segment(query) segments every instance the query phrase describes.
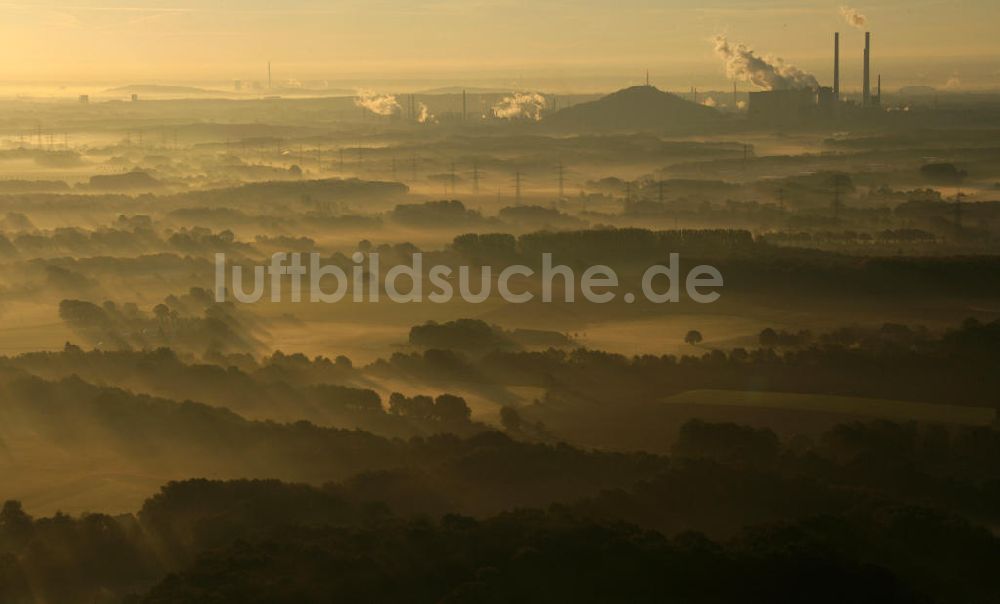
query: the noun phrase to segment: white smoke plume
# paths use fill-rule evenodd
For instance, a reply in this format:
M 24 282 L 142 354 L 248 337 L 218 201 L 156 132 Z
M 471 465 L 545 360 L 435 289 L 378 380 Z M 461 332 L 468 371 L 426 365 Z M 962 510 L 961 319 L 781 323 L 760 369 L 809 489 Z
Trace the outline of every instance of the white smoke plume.
M 785 63 L 781 58 L 757 55 L 752 49 L 743 44 L 731 44 L 724 35 L 718 35 L 714 38 L 715 52 L 725 62 L 727 77 L 731 79 L 738 79 L 749 82 L 767 90 L 779 90 L 813 88 L 818 87 L 818 82 L 815 77 L 790 64 Z
M 386 94 L 378 94 L 370 90 L 360 90 L 354 101 L 355 105 L 368 110 L 377 115 L 384 116 L 389 116 L 394 114 L 402 109 L 395 96 Z
M 502 99 L 492 107 L 492 112 L 495 117 L 503 119 L 528 119 L 539 121 L 542 116 L 542 110 L 547 107 L 547 100 L 540 93 L 515 93 Z
M 867 24 L 867 18 L 857 10 L 857 9 L 845 6 L 841 6 L 840 9 L 841 14 L 849 25 L 862 30 Z
M 422 102 L 418 102 L 418 112 L 417 119 L 418 123 L 436 123 L 437 121 L 436 117 L 430 112 L 428 106 Z
M 712 97 L 707 97 L 701 104 L 708 107 L 717 107 L 718 104 L 716 100 Z

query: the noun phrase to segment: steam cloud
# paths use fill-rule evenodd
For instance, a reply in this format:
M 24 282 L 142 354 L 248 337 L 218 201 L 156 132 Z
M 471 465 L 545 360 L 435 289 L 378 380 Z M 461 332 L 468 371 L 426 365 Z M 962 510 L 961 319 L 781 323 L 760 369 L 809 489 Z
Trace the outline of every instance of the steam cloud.
M 715 52 L 725 63 L 728 78 L 746 81 L 767 90 L 780 90 L 810 88 L 818 87 L 818 82 L 815 77 L 790 64 L 785 63 L 781 58 L 770 56 L 760 56 L 744 44 L 731 44 L 724 35 L 719 35 L 714 38 Z
M 540 93 L 515 93 L 511 96 L 505 97 L 492 107 L 493 116 L 503 119 L 529 119 L 537 121 L 541 119 L 542 110 L 547 107 L 547 100 Z
M 426 104 L 421 101 L 418 105 L 419 112 L 418 110 L 417 121 L 420 123 L 436 123 L 437 121 L 436 117 L 430 112 Z
M 395 96 L 386 94 L 378 94 L 370 90 L 360 90 L 354 101 L 355 105 L 368 110 L 377 115 L 384 116 L 389 116 L 394 114 L 402 109 Z
M 867 25 L 867 18 L 856 9 L 845 6 L 840 6 L 840 12 L 848 24 L 855 28 L 862 29 Z

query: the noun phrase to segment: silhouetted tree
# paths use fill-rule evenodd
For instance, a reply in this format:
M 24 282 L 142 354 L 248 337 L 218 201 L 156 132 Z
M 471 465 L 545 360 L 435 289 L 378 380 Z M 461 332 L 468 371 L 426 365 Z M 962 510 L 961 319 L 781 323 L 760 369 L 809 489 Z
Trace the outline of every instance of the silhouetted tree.
M 503 425 L 504 429 L 510 432 L 516 432 L 520 430 L 522 422 L 521 417 L 516 408 L 506 405 L 501 408 L 500 413 L 501 424 Z
M 33 531 L 33 519 L 23 509 L 22 504 L 18 501 L 9 500 L 5 502 L 0 513 L 0 549 L 7 548 L 18 549 L 30 538 Z
M 468 421 L 471 416 L 471 411 L 466 402 L 463 398 L 454 395 L 446 394 L 442 394 L 435 399 L 434 408 L 434 416 L 441 421 L 458 422 Z

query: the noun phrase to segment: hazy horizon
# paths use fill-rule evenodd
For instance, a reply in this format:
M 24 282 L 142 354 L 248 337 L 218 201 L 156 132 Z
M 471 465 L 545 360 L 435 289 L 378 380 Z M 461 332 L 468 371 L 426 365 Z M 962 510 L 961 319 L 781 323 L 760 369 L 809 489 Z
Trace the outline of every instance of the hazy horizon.
M 916 84 L 963 91 L 1000 88 L 1000 72 L 994 59 L 999 46 L 989 30 L 1000 15 L 997 3 L 975 0 L 956 7 L 951 3 L 890 1 L 853 7 L 865 22 L 849 25 L 838 2 L 779 2 L 750 6 L 730 0 L 707 4 L 679 0 L 663 6 L 641 0 L 628 0 L 610 7 L 592 3 L 458 3 L 445 1 L 404 6 L 394 0 L 375 3 L 343 2 L 333 6 L 310 0 L 294 0 L 277 9 L 260 2 L 218 3 L 209 7 L 190 2 L 114 2 L 89 0 L 70 4 L 9 2 L 0 4 L 4 84 L 43 84 L 224 83 L 267 81 L 267 61 L 271 61 L 274 87 L 326 80 L 332 85 L 396 85 L 400 91 L 443 85 L 547 89 L 557 92 L 598 92 L 643 82 L 647 68 L 654 84 L 665 90 L 686 90 L 693 86 L 726 89 L 729 82 L 711 44 L 719 33 L 764 55 L 778 56 L 829 83 L 832 69 L 832 33 L 841 32 L 842 79 L 845 91 L 859 88 L 864 30 L 873 32 L 872 70 L 883 75 L 887 89 Z

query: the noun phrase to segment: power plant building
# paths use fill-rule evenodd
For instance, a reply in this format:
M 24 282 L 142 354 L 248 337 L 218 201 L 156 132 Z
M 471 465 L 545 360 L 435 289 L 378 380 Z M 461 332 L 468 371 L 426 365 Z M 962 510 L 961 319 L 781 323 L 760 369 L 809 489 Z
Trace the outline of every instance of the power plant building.
M 748 115 L 751 120 L 768 125 L 794 125 L 832 116 L 836 102 L 834 89 L 830 87 L 819 87 L 753 92 L 749 93 Z
M 793 126 L 834 117 L 840 115 L 843 107 L 841 103 L 840 52 L 840 33 L 834 33 L 834 46 L 833 87 L 820 86 L 791 89 L 784 89 L 749 93 L 748 115 L 751 120 L 762 124 L 776 126 Z M 871 87 L 871 34 L 866 32 L 863 62 L 863 76 L 861 106 L 875 108 L 881 106 L 881 79 L 879 75 L 877 91 L 873 94 Z

